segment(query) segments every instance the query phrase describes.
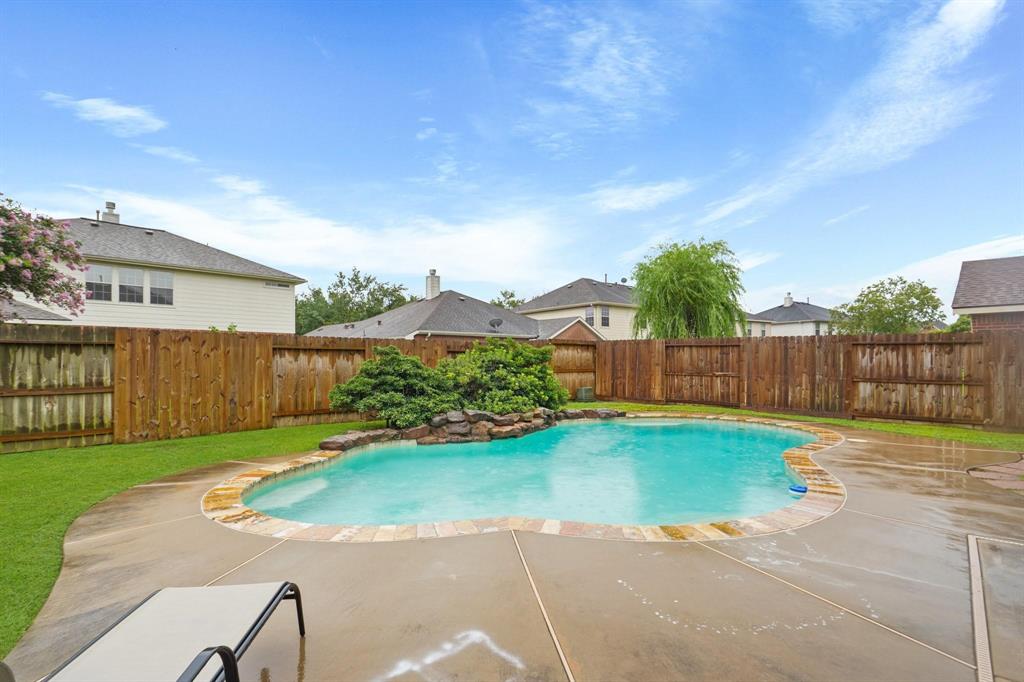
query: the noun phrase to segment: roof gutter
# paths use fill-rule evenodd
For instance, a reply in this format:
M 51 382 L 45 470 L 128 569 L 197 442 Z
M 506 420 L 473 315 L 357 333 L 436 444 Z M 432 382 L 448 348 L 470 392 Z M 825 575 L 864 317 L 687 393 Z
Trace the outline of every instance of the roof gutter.
M 249 279 L 277 281 L 291 283 L 296 285 L 306 283 L 305 279 L 293 276 L 268 275 L 259 275 L 248 273 L 240 273 L 222 270 L 209 269 L 187 266 L 138 260 L 128 260 L 87 253 L 83 253 L 86 259 L 97 262 L 145 266 L 171 270 L 177 270 L 207 274 L 213 274 L 246 278 Z

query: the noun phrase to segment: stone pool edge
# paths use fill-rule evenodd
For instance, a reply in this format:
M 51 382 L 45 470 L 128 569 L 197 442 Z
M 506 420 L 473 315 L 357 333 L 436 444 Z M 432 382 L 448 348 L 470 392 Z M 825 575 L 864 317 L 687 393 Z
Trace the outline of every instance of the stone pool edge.
M 846 491 L 842 483 L 813 459 L 812 455 L 840 444 L 846 439 L 838 433 L 809 424 L 776 419 L 708 414 L 684 414 L 668 412 L 639 412 L 617 417 L 628 419 L 659 418 L 706 420 L 759 424 L 810 432 L 817 440 L 785 450 L 781 455 L 788 467 L 806 484 L 808 491 L 792 504 L 762 515 L 706 523 L 651 525 L 619 525 L 520 517 L 503 517 L 430 523 L 387 525 L 329 525 L 293 521 L 267 515 L 244 505 L 241 498 L 253 488 L 267 484 L 280 478 L 323 467 L 363 449 L 340 451 L 322 450 L 282 463 L 258 467 L 225 480 L 205 493 L 201 501 L 201 511 L 207 518 L 233 530 L 282 539 L 347 543 L 381 542 L 481 534 L 502 531 L 519 530 L 561 536 L 644 542 L 680 542 L 709 541 L 758 536 L 793 530 L 821 520 L 840 510 L 845 503 Z M 398 440 L 392 430 L 360 431 L 363 447 Z

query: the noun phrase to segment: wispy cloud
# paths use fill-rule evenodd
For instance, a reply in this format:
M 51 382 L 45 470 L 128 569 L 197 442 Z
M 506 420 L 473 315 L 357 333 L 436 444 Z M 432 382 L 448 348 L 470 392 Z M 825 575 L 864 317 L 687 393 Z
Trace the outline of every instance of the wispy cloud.
M 801 0 L 802 5 L 811 23 L 835 35 L 844 35 L 877 18 L 888 8 L 894 6 L 889 0 Z
M 685 68 L 686 61 L 679 47 L 692 26 L 704 25 L 693 17 L 678 17 L 671 21 L 660 21 L 657 8 L 606 3 L 548 4 L 533 2 L 526 6 L 517 45 L 521 59 L 535 72 L 530 76 L 534 86 L 524 100 L 529 111 L 515 127 L 516 131 L 556 157 L 571 153 L 579 148 L 578 136 L 597 133 L 608 134 L 637 124 L 648 114 L 662 110 L 666 96 Z M 669 23 L 676 27 L 672 33 L 661 31 Z M 711 3 L 696 3 L 706 7 Z
M 823 226 L 829 226 L 844 221 L 869 209 L 870 205 L 865 204 L 865 205 L 860 206 L 824 221 Z
M 686 179 L 682 178 L 666 182 L 630 185 L 606 186 L 592 192 L 589 196 L 592 204 L 601 212 L 636 211 L 649 210 L 691 192 L 693 188 L 692 184 Z
M 194 155 L 184 150 L 170 146 L 156 146 L 137 144 L 133 143 L 132 145 L 148 154 L 159 157 L 187 164 L 194 164 L 199 163 L 200 159 Z
M 779 252 L 751 251 L 742 251 L 736 254 L 740 269 L 744 271 L 748 271 L 777 259 L 783 254 Z
M 951 0 L 924 20 L 917 18 L 895 36 L 876 68 L 840 102 L 826 122 L 812 136 L 802 152 L 795 154 L 776 174 L 755 182 L 719 202 L 709 204 L 707 213 L 697 222 L 698 227 L 720 221 L 744 210 L 766 210 L 813 186 L 849 175 L 866 172 L 903 160 L 968 120 L 978 105 L 989 96 L 985 81 L 959 79 L 953 71 L 984 41 L 1003 7 L 1003 0 Z
M 433 127 L 429 127 L 421 130 L 416 133 L 416 140 L 423 141 L 435 136 L 438 132 L 437 128 Z
M 236 194 L 254 196 L 260 195 L 264 192 L 265 188 L 262 182 L 252 179 L 243 178 L 236 175 L 221 175 L 213 178 L 213 182 L 229 192 Z
M 166 127 L 167 123 L 143 106 L 125 105 L 106 98 L 94 98 L 76 99 L 60 93 L 44 92 L 41 98 L 57 107 L 71 110 L 79 119 L 98 124 L 113 134 L 120 137 L 133 137 L 158 131 Z

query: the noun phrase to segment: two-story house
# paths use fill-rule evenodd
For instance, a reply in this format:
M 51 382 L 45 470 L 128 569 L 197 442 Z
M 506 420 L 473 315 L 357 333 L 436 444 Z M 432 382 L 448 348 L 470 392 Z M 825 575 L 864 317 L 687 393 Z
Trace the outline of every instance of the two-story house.
M 610 340 L 634 339 L 633 321 L 637 307 L 632 301 L 632 287 L 618 283 L 582 278 L 536 297 L 516 308 L 516 312 L 538 320 L 582 318 L 604 338 Z
M 74 317 L 59 309 L 47 309 L 20 296 L 16 297 L 21 319 L 34 323 L 196 329 L 236 327 L 239 331 L 295 333 L 295 286 L 306 281 L 296 276 L 161 229 L 122 224 L 112 201 L 107 203 L 105 212 L 95 218 L 69 219 L 71 236 L 81 243 L 81 251 L 89 264 L 86 271 L 73 273 L 85 286 L 87 298 L 84 313 Z

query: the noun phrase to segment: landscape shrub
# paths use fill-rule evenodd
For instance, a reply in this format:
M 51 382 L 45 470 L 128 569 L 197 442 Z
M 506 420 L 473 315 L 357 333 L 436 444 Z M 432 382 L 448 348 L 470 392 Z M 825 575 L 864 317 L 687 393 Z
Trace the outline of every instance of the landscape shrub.
M 484 343 L 476 343 L 464 354 L 440 362 L 438 369 L 452 385 L 466 407 L 501 414 L 527 411 L 539 406 L 558 410 L 567 403 L 569 396 L 567 391 L 559 385 L 550 366 L 553 349 L 549 347 L 536 347 L 509 339 L 489 339 Z
M 462 408 L 462 402 L 458 394 L 453 391 L 452 384 L 443 373 L 426 366 L 418 357 L 403 355 L 394 345 L 374 348 L 375 358 L 363 363 L 357 375 L 345 383 L 334 386 L 328 395 L 331 409 L 374 413 L 392 428 L 406 428 L 422 424 L 436 414 Z

